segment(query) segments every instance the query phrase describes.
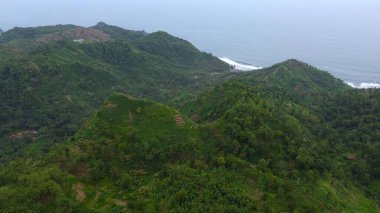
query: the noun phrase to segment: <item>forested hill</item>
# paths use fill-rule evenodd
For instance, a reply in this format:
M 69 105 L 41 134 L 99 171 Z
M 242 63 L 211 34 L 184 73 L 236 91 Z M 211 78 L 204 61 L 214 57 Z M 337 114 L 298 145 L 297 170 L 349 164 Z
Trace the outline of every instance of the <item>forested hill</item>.
M 30 40 L 38 38 L 44 35 L 61 32 L 76 29 L 80 27 L 73 25 L 56 25 L 58 26 L 53 26 L 35 27 L 37 28 L 30 27 L 26 28 L 16 27 L 3 33 L 1 37 L 0 38 L 0 43 L 6 43 L 13 40 L 22 40 L 20 39 Z
M 380 212 L 380 89 L 361 90 L 351 88 L 328 73 L 296 60 L 289 60 L 258 71 L 231 74 L 229 66 L 211 55 L 200 51 L 188 42 L 163 32 L 149 33 L 124 29 L 102 23 L 90 28 L 66 25 L 32 28 L 14 28 L 0 37 L 0 210 L 7 212 Z
M 260 95 L 256 88 L 237 81 L 231 81 L 201 95 L 197 101 L 198 105 L 194 108 L 198 115 L 192 117 L 195 121 L 198 116 L 209 121 L 196 123 L 178 111 L 163 105 L 151 101 L 135 99 L 122 94 L 112 94 L 67 143 L 56 147 L 47 155 L 34 159 L 20 159 L 0 167 L 0 208 L 7 212 L 55 212 L 122 212 L 126 211 L 137 212 L 145 211 L 150 212 L 301 212 L 380 212 L 375 199 L 376 193 L 361 182 L 357 172 L 357 159 L 347 159 L 345 155 L 347 150 L 340 150 L 343 146 L 316 135 L 313 129 L 320 128 L 317 115 L 290 103 L 279 105 Z M 208 110 L 222 108 L 219 117 Z M 224 97 L 224 101 L 220 101 L 219 97 Z M 213 121 L 209 120 L 211 114 Z
M 201 52 L 188 42 L 165 33 L 161 32 L 150 34 L 128 30 L 100 23 L 90 28 L 85 28 L 72 25 L 62 25 L 32 28 L 14 28 L 4 33 L 0 38 L 0 79 L 0 116 L 1 120 L 0 131 L 0 162 L 4 162 L 17 156 L 27 153 L 34 155 L 41 151 L 46 152 L 52 144 L 64 141 L 75 132 L 84 121 L 99 105 L 105 98 L 113 92 L 124 92 L 137 97 L 144 97 L 170 104 L 177 105 L 182 103 L 182 98 L 191 97 L 203 90 L 210 88 L 226 76 L 230 75 L 228 65 L 209 54 Z
M 132 42 L 144 37 L 148 35 L 149 34 L 144 31 L 138 31 L 128 30 L 120 27 L 114 26 L 109 25 L 103 22 L 99 22 L 98 24 L 92 27 L 89 28 L 91 28 L 99 30 L 109 35 L 114 39 L 117 40 L 121 40 L 129 42 Z

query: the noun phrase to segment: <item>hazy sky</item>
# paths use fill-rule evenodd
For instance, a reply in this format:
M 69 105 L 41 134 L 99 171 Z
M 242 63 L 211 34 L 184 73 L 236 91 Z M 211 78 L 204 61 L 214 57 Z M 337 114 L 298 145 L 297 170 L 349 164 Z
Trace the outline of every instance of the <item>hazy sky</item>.
M 0 0 L 1 9 L 0 16 L 0 28 L 6 30 L 16 26 L 33 26 L 71 23 L 79 25 L 90 26 L 102 21 L 112 24 L 134 29 L 145 29 L 149 31 L 160 29 L 169 30 L 180 23 L 183 28 L 209 27 L 222 21 L 231 26 L 240 27 L 249 27 L 253 21 L 256 27 L 264 27 L 268 24 L 288 27 L 295 26 L 300 22 L 309 21 L 311 26 L 324 27 L 346 27 L 345 23 L 355 22 L 358 16 L 366 17 L 367 23 L 362 23 L 364 28 L 369 25 L 378 24 L 380 20 L 380 0 L 262 0 L 258 1 L 252 0 Z M 372 26 L 378 29 L 379 26 Z

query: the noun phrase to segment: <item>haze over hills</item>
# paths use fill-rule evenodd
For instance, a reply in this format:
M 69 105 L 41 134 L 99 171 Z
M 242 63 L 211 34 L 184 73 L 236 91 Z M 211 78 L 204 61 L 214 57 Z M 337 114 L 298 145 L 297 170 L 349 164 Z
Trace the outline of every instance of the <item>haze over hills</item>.
M 189 42 L 161 31 L 153 33 L 129 30 L 101 23 L 89 28 L 71 25 L 62 25 L 32 28 L 14 28 L 0 36 L 0 187 L 0 209 L 7 212 L 261 212 L 380 212 L 380 161 L 380 91 L 376 89 L 361 90 L 352 88 L 330 74 L 297 60 L 288 60 L 264 69 L 250 72 L 231 72 L 232 67 L 210 54 L 200 51 Z

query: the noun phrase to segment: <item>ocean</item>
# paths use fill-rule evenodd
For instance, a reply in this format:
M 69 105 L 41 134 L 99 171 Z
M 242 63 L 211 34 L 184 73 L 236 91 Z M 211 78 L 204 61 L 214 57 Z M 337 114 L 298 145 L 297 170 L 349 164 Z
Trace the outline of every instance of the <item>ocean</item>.
M 144 29 L 150 31 L 163 30 L 192 42 L 199 49 L 229 60 L 243 62 L 254 67 L 267 67 L 279 62 L 289 59 L 297 59 L 329 72 L 351 85 L 357 87 L 380 87 L 380 1 L 376 0 L 317 0 L 304 1 L 294 0 L 279 0 L 257 1 L 239 0 L 235 1 L 219 0 L 202 1 L 196 0 L 192 3 L 175 3 L 169 0 L 164 0 L 173 3 L 162 8 L 159 4 L 155 5 L 157 9 L 151 9 L 140 19 L 130 13 L 131 25 L 124 24 L 125 28 L 131 27 L 135 29 Z M 136 11 L 143 10 L 144 6 L 136 5 Z
M 264 30 L 253 29 L 249 32 L 245 31 L 210 31 L 205 30 L 193 31 L 195 30 L 175 32 L 175 34 L 190 41 L 203 51 L 209 52 L 225 60 L 224 61 L 236 66 L 232 61 L 245 63 L 250 65 L 247 70 L 243 64 L 242 70 L 247 71 L 251 67 L 253 71 L 257 67 L 267 67 L 290 58 L 301 60 L 318 68 L 329 72 L 354 87 L 364 88 L 375 87 L 380 87 L 380 33 L 378 39 L 364 41 L 354 35 L 337 36 L 326 36 L 323 32 L 308 34 L 304 32 L 291 32 Z

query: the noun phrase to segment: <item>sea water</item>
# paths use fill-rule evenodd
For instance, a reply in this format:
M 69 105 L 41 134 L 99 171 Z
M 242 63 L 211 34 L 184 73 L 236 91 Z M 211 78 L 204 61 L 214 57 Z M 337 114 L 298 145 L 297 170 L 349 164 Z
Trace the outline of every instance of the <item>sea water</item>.
M 329 72 L 351 85 L 358 87 L 376 87 L 380 85 L 380 0 L 312 0 L 308 1 L 292 0 L 268 0 L 264 1 L 244 0 L 231 1 L 227 0 L 194 0 L 190 2 L 163 0 L 171 3 L 163 6 L 159 3 L 139 20 L 131 25 L 136 29 L 146 29 L 150 31 L 163 30 L 192 42 L 196 47 L 226 60 L 244 62 L 255 67 L 267 67 L 279 62 L 289 59 L 297 59 Z M 145 7 L 137 5 L 136 11 Z

